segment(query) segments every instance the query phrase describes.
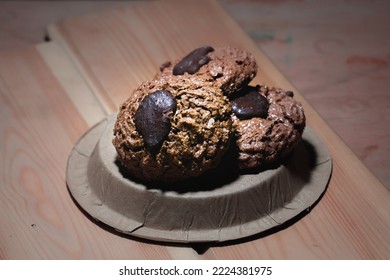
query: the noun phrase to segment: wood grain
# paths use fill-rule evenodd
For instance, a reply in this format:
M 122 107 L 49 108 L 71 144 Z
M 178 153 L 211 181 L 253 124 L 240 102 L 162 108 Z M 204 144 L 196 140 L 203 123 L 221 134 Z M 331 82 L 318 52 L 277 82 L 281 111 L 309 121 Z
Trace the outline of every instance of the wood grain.
M 321 115 L 335 132 L 343 139 L 359 158 L 390 191 L 390 158 L 384 155 L 389 154 L 390 146 L 389 106 L 390 98 L 387 90 L 390 86 L 390 58 L 388 54 L 390 43 L 387 35 L 390 31 L 390 23 L 388 15 L 390 11 L 390 2 L 380 1 L 374 3 L 367 0 L 353 3 L 346 1 L 335 1 L 330 6 L 328 2 L 318 1 L 240 1 L 220 0 L 221 4 L 255 42 L 280 70 L 300 91 L 310 103 Z
M 362 0 L 357 3 L 348 1 L 334 1 L 331 6 L 327 2 L 315 1 L 275 1 L 217 0 L 227 11 L 287 78 L 293 83 L 321 116 L 383 184 L 390 192 L 390 159 L 387 155 L 390 149 L 390 128 L 387 124 L 389 120 L 389 97 L 386 89 L 390 87 L 390 59 L 388 52 L 390 41 L 387 35 L 390 31 L 389 16 L 390 2 Z M 47 25 L 64 18 L 132 5 L 136 6 L 140 4 L 133 1 L 99 1 L 91 5 L 86 1 L 59 2 L 55 1 L 0 1 L 0 46 L 0 51 L 42 43 Z
M 88 90 L 82 79 L 66 58 L 63 51 L 54 43 L 42 46 L 7 52 L 0 54 L 0 110 L 1 114 L 0 127 L 1 150 L 0 173 L 2 178 L 0 192 L 0 259 L 55 259 L 130 258 L 134 259 L 153 258 L 197 258 L 196 253 L 192 249 L 171 246 L 147 245 L 130 240 L 94 222 L 78 209 L 68 192 L 65 181 L 66 161 L 75 142 L 89 127 L 86 120 L 100 119 L 104 117 L 100 106 Z M 53 67 L 62 70 L 59 78 L 51 71 Z M 69 78 L 75 86 L 61 87 Z M 80 105 L 88 105 L 79 113 Z M 82 103 L 74 104 L 75 100 Z
M 64 49 L 53 43 L 0 54 L 0 154 L 1 158 L 0 219 L 0 258 L 7 259 L 264 259 L 390 259 L 390 214 L 389 193 L 327 125 L 299 93 L 280 73 L 270 61 L 214 1 L 196 3 L 164 2 L 134 3 L 128 8 L 82 17 L 67 19 L 50 27 L 50 34 Z M 74 144 L 96 119 L 108 112 L 116 111 L 119 105 L 141 82 L 151 78 L 163 61 L 175 59 L 202 44 L 221 45 L 234 45 L 252 52 L 261 66 L 261 70 L 255 82 L 263 82 L 294 90 L 297 97 L 304 104 L 309 124 L 322 138 L 327 145 L 334 159 L 333 175 L 325 195 L 312 211 L 287 227 L 281 227 L 279 231 L 244 240 L 212 246 L 201 256 L 188 246 L 144 242 L 121 235 L 92 220 L 76 206 L 68 193 L 64 179 L 66 160 Z
M 71 217 L 62 215 L 67 212 L 71 204 L 65 199 L 66 191 L 62 177 L 67 155 L 73 144 L 87 127 L 85 123 L 65 94 L 51 73 L 45 66 L 35 48 L 30 48 L 19 52 L 8 52 L 0 55 L 1 99 L 1 125 L 2 153 L 1 168 L 3 182 L 1 190 L 2 252 L 4 258 L 16 258 L 20 256 L 27 258 L 32 258 L 38 254 L 50 258 L 55 255 L 55 251 L 65 247 L 69 254 L 76 254 L 79 248 L 78 240 L 71 221 Z
M 193 4 L 184 5 L 176 2 L 148 2 L 126 9 L 115 10 L 99 14 L 94 14 L 84 17 L 67 19 L 49 28 L 52 37 L 63 44 L 75 61 L 79 62 L 82 74 L 94 83 L 98 83 L 97 94 L 113 112 L 138 84 L 152 77 L 162 62 L 176 59 L 196 47 L 204 44 L 217 45 L 231 45 L 243 48 L 253 53 L 260 66 L 260 72 L 254 82 L 274 85 L 294 90 L 298 99 L 303 103 L 309 123 L 325 141 L 334 159 L 334 170 L 328 191 L 312 212 L 297 223 L 276 234 L 241 244 L 213 247 L 204 254 L 206 258 L 346 258 L 389 258 L 390 246 L 389 236 L 390 230 L 390 217 L 389 194 L 383 186 L 364 166 L 350 150 L 328 126 L 299 93 L 280 73 L 271 62 L 227 15 L 216 2 L 208 1 L 201 5 Z M 102 58 L 105 53 L 111 54 Z

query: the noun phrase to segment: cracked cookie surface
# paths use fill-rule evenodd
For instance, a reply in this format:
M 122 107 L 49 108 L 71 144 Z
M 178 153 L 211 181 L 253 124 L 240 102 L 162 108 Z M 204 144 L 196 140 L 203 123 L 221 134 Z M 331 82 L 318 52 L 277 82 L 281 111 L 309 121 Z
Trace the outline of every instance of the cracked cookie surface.
M 239 94 L 241 96 L 254 92 L 265 97 L 268 102 L 268 111 L 266 116 L 241 119 L 234 113 L 232 118 L 234 123 L 236 140 L 236 144 L 238 151 L 238 160 L 240 169 L 260 169 L 282 158 L 291 152 L 295 146 L 301 139 L 306 120 L 303 109 L 300 103 L 295 100 L 291 91 L 286 91 L 279 88 L 262 86 L 256 87 L 249 87 Z
M 139 179 L 147 181 L 173 182 L 197 176 L 218 165 L 222 156 L 228 148 L 233 131 L 231 114 L 232 112 L 231 105 L 227 97 L 217 88 L 206 84 L 194 78 L 190 81 L 182 76 L 170 76 L 157 79 L 141 84 L 125 102 L 121 105 L 114 128 L 114 136 L 113 143 L 117 151 L 119 158 L 123 165 L 127 167 L 133 176 Z M 171 93 L 176 102 L 175 112 L 168 116 L 171 127 L 160 147 L 156 150 L 152 150 L 146 145 L 143 137 L 136 128 L 135 117 L 141 103 L 148 95 L 160 91 Z
M 161 65 L 160 72 L 156 77 L 169 77 L 175 74 L 175 68 L 179 68 L 180 64 L 197 65 L 196 71 L 188 67 L 188 71 L 182 70 L 176 75 L 181 75 L 190 80 L 193 78 L 203 81 L 204 84 L 211 84 L 212 86 L 220 88 L 225 95 L 229 96 L 245 87 L 256 76 L 258 68 L 257 64 L 254 58 L 250 53 L 234 47 L 219 47 L 213 48 L 208 46 L 204 46 L 195 50 L 181 60 L 173 63 L 168 62 Z M 197 52 L 202 54 L 194 57 L 190 55 Z M 186 58 L 193 59 L 188 63 L 184 63 Z M 203 53 L 199 51 L 203 49 Z

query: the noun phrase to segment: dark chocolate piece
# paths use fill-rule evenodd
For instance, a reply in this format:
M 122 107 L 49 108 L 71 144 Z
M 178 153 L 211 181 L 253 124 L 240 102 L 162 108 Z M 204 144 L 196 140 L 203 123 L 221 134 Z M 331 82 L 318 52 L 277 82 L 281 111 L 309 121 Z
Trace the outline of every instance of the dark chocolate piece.
M 170 118 L 175 114 L 177 106 L 176 100 L 170 92 L 159 90 L 145 96 L 138 108 L 135 114 L 135 125 L 137 130 L 142 136 L 146 146 L 152 153 L 158 151 L 171 129 L 171 125 Z
M 294 95 L 295 94 L 291 91 L 286 91 L 286 95 L 290 97 L 293 97 Z
M 232 101 L 232 106 L 234 114 L 240 119 L 249 119 L 254 117 L 267 118 L 269 104 L 267 99 L 261 94 L 256 90 L 252 90 L 244 95 L 237 98 Z
M 196 49 L 183 58 L 179 63 L 174 66 L 173 71 L 173 75 L 182 75 L 187 72 L 189 74 L 193 74 L 197 72 L 200 68 L 202 66 L 206 64 L 210 61 L 210 57 L 207 56 L 208 53 L 214 51 L 213 47 L 208 46 L 204 46 L 197 49 Z

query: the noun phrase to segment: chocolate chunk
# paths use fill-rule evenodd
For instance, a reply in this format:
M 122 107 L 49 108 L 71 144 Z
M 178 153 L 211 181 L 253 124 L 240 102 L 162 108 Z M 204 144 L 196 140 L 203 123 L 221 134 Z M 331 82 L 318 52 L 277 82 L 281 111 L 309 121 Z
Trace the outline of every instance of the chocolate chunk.
M 210 61 L 210 57 L 207 56 L 208 53 L 214 51 L 213 47 L 208 46 L 204 46 L 197 49 L 196 49 L 183 58 L 179 63 L 174 66 L 173 71 L 173 75 L 181 75 L 185 73 L 186 72 L 189 74 L 193 74 L 197 72 L 200 68 L 202 66 L 206 64 Z
M 177 106 L 176 100 L 171 93 L 162 90 L 158 90 L 146 96 L 140 104 L 135 114 L 135 125 L 137 130 L 143 138 L 146 146 L 152 153 L 158 151 L 171 129 L 171 125 L 170 118 L 175 114 Z
M 233 111 L 238 118 L 242 120 L 243 119 L 247 119 L 255 117 L 266 118 L 268 114 L 268 110 L 269 104 L 267 99 L 261 94 L 256 90 L 252 90 L 244 95 L 237 98 L 232 101 L 232 105 Z
M 291 91 L 286 91 L 286 95 L 290 97 L 293 97 L 294 95 L 295 94 Z

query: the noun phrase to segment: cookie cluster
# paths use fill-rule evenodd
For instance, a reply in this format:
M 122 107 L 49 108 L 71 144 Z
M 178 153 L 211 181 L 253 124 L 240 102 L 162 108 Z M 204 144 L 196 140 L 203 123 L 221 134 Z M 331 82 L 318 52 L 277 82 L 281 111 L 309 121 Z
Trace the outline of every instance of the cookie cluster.
M 258 67 L 254 58 L 250 53 L 233 47 L 214 48 L 209 46 L 203 46 L 193 51 L 179 61 L 162 63 L 159 71 L 152 80 L 142 83 L 121 106 L 115 123 L 113 144 L 117 151 L 119 159 L 134 177 L 145 181 L 172 182 L 198 176 L 219 165 L 224 154 L 232 147 L 237 151 L 238 165 L 240 169 L 254 169 L 261 168 L 287 155 L 301 138 L 305 125 L 305 117 L 302 106 L 293 99 L 293 92 L 266 86 L 250 86 L 249 84 L 256 75 Z

